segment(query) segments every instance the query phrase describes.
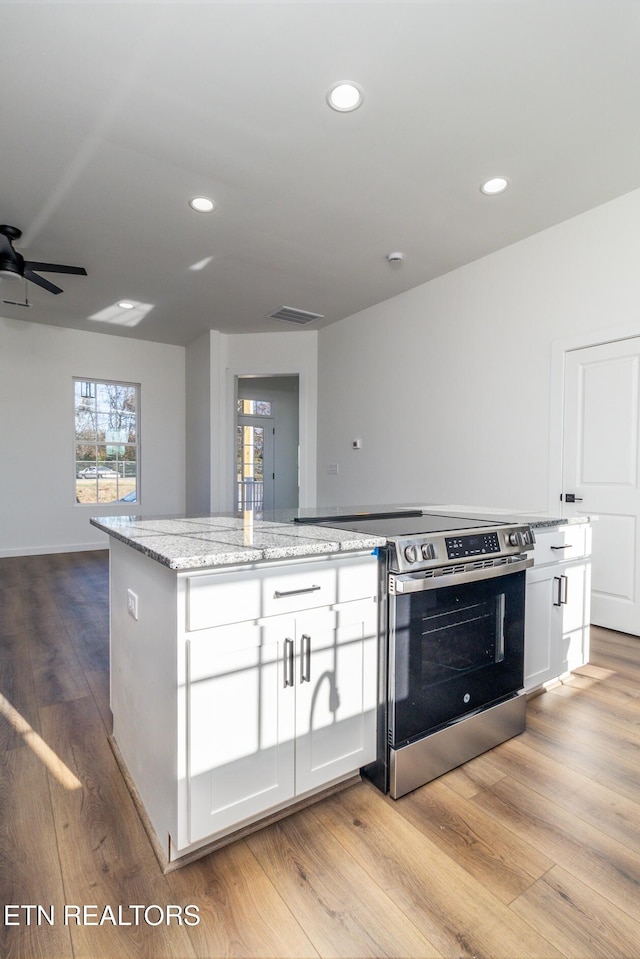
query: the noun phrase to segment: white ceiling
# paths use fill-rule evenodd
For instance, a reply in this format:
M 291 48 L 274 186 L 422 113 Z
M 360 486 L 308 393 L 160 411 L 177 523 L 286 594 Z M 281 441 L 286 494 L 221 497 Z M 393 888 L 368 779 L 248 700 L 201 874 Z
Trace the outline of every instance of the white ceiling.
M 231 333 L 300 329 L 266 315 L 283 305 L 325 315 L 306 330 L 333 322 L 640 186 L 640 4 L 635 0 L 448 0 L 444 2 L 288 3 L 7 3 L 0 0 L 0 222 L 20 227 L 25 235 L 15 246 L 27 259 L 85 266 L 88 277 L 43 274 L 65 289 L 58 297 L 28 284 L 29 309 L 0 304 L 2 316 L 177 344 L 187 344 L 209 328 Z M 88 318 L 125 297 L 154 305 L 141 324 L 129 329 Z M 331 83 L 355 79 L 365 90 L 364 106 L 352 114 L 333 113 L 324 98 Z M 480 181 L 498 173 L 512 180 L 508 192 L 492 199 L 479 193 Z M 187 207 L 190 196 L 209 194 L 218 203 L 215 213 L 200 216 Z M 23 282 L 0 281 L 0 299 L 25 299 Z M 401 265 L 389 265 L 385 255 L 398 249 L 406 255 Z M 200 272 L 188 268 L 208 256 L 214 259 Z

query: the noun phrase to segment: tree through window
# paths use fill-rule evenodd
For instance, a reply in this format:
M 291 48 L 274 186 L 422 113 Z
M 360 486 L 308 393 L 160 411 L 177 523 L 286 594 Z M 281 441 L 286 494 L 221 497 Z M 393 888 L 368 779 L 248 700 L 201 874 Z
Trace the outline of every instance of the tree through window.
M 138 502 L 139 429 L 138 425 L 139 405 L 139 385 L 83 379 L 74 379 L 74 421 L 75 497 L 77 503 L 89 503 Z

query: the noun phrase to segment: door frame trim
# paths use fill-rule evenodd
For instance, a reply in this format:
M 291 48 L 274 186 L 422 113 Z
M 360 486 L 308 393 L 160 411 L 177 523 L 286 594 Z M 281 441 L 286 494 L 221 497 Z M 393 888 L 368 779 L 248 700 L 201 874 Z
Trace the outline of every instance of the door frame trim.
M 631 323 L 578 333 L 551 342 L 549 438 L 548 511 L 557 515 L 562 508 L 560 497 L 562 493 L 564 424 L 565 357 L 567 353 L 582 349 L 640 337 L 640 319 Z
M 245 376 L 273 377 L 298 376 L 298 386 L 299 415 L 298 424 L 299 462 L 299 507 L 315 506 L 316 497 L 316 479 L 317 433 L 313 390 L 315 386 L 311 373 L 305 366 L 296 364 L 289 366 L 284 362 L 274 370 L 273 366 L 264 367 L 257 363 L 246 364 L 241 367 L 227 367 L 226 372 L 225 397 L 226 405 L 226 427 L 224 431 L 224 442 L 228 466 L 224 484 L 226 503 L 234 502 L 235 478 L 235 442 L 234 438 L 236 418 L 237 392 L 237 378 Z

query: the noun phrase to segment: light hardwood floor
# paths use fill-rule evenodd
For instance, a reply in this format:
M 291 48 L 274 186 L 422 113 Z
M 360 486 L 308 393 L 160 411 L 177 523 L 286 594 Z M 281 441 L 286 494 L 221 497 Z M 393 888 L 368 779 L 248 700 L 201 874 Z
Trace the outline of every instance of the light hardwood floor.
M 0 560 L 0 919 L 0 956 L 27 959 L 151 957 L 466 957 L 505 959 L 548 957 L 615 959 L 640 957 L 640 640 L 623 634 L 593 628 L 591 663 L 561 685 L 529 702 L 527 732 L 396 802 L 363 782 L 174 873 L 162 875 L 109 747 L 107 553 L 95 552 Z M 199 908 L 200 924 L 191 927 L 166 914 L 192 904 Z M 64 906 L 89 908 L 88 923 L 64 922 Z M 97 925 L 107 905 L 114 914 Z M 43 906 L 53 924 L 34 907 Z

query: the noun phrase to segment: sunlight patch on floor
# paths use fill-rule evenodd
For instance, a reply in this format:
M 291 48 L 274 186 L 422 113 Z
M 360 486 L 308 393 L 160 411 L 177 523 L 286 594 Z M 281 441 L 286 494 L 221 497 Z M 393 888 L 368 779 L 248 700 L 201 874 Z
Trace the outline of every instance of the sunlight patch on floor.
M 82 784 L 72 772 L 58 756 L 45 742 L 13 705 L 0 693 L 0 713 L 10 725 L 23 739 L 25 743 L 35 754 L 59 783 L 67 790 L 73 790 L 82 788 Z

